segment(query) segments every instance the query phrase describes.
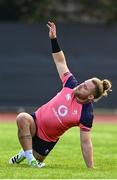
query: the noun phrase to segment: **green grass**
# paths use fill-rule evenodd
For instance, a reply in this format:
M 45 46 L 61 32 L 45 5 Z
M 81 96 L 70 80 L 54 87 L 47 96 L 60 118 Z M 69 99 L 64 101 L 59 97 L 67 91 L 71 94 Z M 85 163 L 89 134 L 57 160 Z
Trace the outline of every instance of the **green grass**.
M 96 169 L 87 169 L 83 160 L 80 147 L 79 136 L 79 128 L 73 128 L 68 131 L 64 135 L 49 155 L 45 161 L 46 167 L 42 169 L 37 169 L 29 168 L 26 161 L 25 161 L 18 165 L 8 165 L 9 156 L 10 157 L 19 151 L 20 147 L 17 137 L 17 131 L 15 123 L 0 123 L 0 179 L 4 178 L 7 179 L 52 179 L 50 178 L 57 179 L 117 179 L 117 129 L 116 125 L 100 125 L 95 124 L 92 133 L 92 138 L 94 146 L 94 157 Z

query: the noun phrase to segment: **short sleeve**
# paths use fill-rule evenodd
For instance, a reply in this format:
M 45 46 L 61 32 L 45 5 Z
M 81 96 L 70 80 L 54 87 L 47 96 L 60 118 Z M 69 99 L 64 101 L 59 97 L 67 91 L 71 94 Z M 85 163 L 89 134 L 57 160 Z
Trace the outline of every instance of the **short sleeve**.
M 81 130 L 86 131 L 90 131 L 92 127 L 93 121 L 93 116 L 94 118 L 93 111 L 93 104 L 91 103 L 87 103 L 89 104 L 84 104 L 82 108 L 82 111 L 80 121 L 79 128 L 80 126 Z
M 78 85 L 78 83 L 75 77 L 74 77 L 72 73 L 68 72 L 64 74 L 63 75 L 61 79 L 63 84 L 63 87 L 67 87 L 72 89 Z

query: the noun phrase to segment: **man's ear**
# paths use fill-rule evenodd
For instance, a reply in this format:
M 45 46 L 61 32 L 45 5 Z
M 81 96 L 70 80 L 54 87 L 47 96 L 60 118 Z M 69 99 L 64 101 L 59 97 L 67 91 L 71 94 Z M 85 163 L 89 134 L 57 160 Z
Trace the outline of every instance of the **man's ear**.
M 88 100 L 93 101 L 94 99 L 94 95 L 92 94 L 88 96 Z

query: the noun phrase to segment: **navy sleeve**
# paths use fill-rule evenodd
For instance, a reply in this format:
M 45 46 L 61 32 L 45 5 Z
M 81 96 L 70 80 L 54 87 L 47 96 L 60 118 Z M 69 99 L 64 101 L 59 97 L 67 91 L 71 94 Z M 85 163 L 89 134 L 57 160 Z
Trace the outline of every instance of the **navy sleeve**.
M 71 89 L 75 88 L 78 84 L 78 83 L 75 77 L 73 76 L 74 75 L 70 76 L 64 86 L 65 87 L 71 88 Z
M 89 104 L 84 104 L 82 108 L 81 118 L 80 119 L 80 123 L 84 126 L 88 128 L 91 128 L 92 126 L 94 114 L 93 116 L 93 104 L 91 103 L 87 103 Z

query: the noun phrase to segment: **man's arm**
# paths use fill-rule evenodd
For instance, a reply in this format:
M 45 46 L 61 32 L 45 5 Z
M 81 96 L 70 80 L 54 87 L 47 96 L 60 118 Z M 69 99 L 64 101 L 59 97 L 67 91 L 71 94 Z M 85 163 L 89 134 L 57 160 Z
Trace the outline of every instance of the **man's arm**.
M 80 130 L 80 135 L 81 147 L 83 156 L 86 164 L 88 168 L 93 168 L 94 167 L 93 156 L 93 147 L 91 139 L 91 135 L 89 131 L 88 132 Z
M 60 77 L 61 78 L 64 73 L 69 72 L 69 71 L 66 61 L 63 51 L 62 52 L 58 44 L 57 39 L 56 31 L 56 27 L 54 23 L 49 21 L 47 25 L 47 26 L 49 29 L 49 36 L 51 40 L 52 46 L 52 55 L 56 66 Z

